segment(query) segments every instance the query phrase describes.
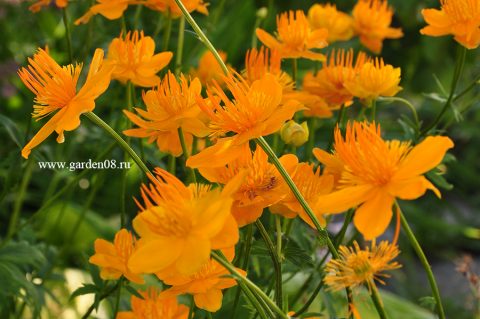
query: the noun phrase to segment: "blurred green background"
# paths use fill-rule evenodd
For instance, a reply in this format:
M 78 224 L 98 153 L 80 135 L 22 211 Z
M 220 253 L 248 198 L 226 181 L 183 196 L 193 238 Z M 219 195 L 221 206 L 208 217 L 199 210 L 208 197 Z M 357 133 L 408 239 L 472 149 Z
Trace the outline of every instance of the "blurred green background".
M 111 238 L 119 225 L 121 170 L 85 171 L 79 179 L 80 171 L 38 169 L 37 161 L 87 161 L 95 158 L 105 151 L 104 158 L 123 161 L 123 153 L 102 131 L 84 119 L 80 128 L 67 134 L 65 144 L 57 144 L 52 136 L 35 150 L 28 162 L 20 157 L 20 150 L 42 124 L 31 120 L 33 94 L 23 86 L 16 73 L 18 67 L 27 65 L 27 59 L 39 47 L 48 46 L 52 55 L 61 64 L 67 60 L 65 33 L 61 11 L 52 6 L 34 14 L 27 10 L 28 3 L 4 0 L 0 4 L 0 26 L 1 34 L 0 61 L 0 235 L 4 238 L 14 210 L 20 210 L 21 224 L 42 207 L 46 207 L 18 236 L 36 250 L 27 254 L 39 253 L 44 256 L 36 264 L 22 266 L 33 268 L 47 280 L 61 280 L 59 269 L 66 267 L 84 268 L 95 238 Z M 457 116 L 450 112 L 443 122 L 446 134 L 454 140 L 455 146 L 448 161 L 445 178 L 454 188 L 444 185 L 442 201 L 429 194 L 416 201 L 403 204 L 404 210 L 437 274 L 449 317 L 457 319 L 472 318 L 474 299 L 467 282 L 455 269 L 455 261 L 465 253 L 472 254 L 480 264 L 480 192 L 480 117 L 477 88 L 455 105 Z M 395 11 L 393 26 L 402 28 L 405 35 L 402 39 L 385 41 L 382 56 L 387 63 L 401 67 L 403 91 L 398 94 L 415 104 L 424 124 L 431 122 L 442 107 L 442 85 L 448 93 L 458 47 L 451 37 L 433 38 L 420 35 L 419 31 L 424 25 L 420 10 L 426 7 L 438 7 L 438 1 L 389 0 Z M 275 14 L 291 9 L 308 9 L 315 1 L 282 0 L 278 1 L 228 0 L 224 1 L 212 0 L 209 7 L 210 16 L 195 15 L 216 48 L 227 52 L 227 62 L 241 70 L 245 53 L 250 47 L 256 21 L 256 11 L 263 6 L 268 8 L 267 19 L 259 21 L 261 27 L 271 32 L 275 29 Z M 429 289 L 425 276 L 407 242 L 401 239 L 403 269 L 396 272 L 387 289 L 414 303 L 429 307 Z M 107 49 L 110 41 L 120 34 L 120 20 L 111 21 L 97 15 L 90 25 L 72 26 L 74 59 L 88 66 L 95 47 Z M 148 35 L 156 34 L 157 52 L 162 46 L 165 21 L 158 13 L 133 7 L 127 10 L 127 26 L 131 29 L 135 24 Z M 95 112 L 109 123 L 118 123 L 125 104 L 125 89 L 117 82 L 112 82 L 107 93 L 98 99 Z M 380 107 L 380 121 L 386 136 L 404 138 L 409 137 L 402 124 L 402 115 L 410 116 L 408 109 L 398 103 Z M 187 25 L 183 71 L 187 72 L 197 64 L 199 56 L 205 49 Z M 469 50 L 459 89 L 465 88 L 480 71 L 479 50 Z M 127 197 L 136 197 L 143 177 L 133 164 L 127 175 Z M 67 11 L 71 20 L 78 18 L 87 10 L 90 1 L 72 1 Z M 325 121 L 316 138 L 316 144 L 323 147 L 327 144 L 333 121 Z M 164 165 L 163 156 L 153 147 L 145 147 L 150 166 Z M 178 22 L 174 20 L 172 38 L 167 48 L 175 52 Z M 337 8 L 350 12 L 355 1 L 336 1 Z M 300 61 L 300 75 L 315 67 L 311 61 Z M 361 48 L 358 39 L 331 46 Z M 137 210 L 132 199 L 126 203 L 130 218 Z M 28 183 L 21 183 L 24 174 L 29 174 Z M 290 65 L 285 62 L 285 69 L 289 71 Z M 181 178 L 184 171 L 180 168 L 178 172 Z M 141 90 L 137 89 L 138 100 Z

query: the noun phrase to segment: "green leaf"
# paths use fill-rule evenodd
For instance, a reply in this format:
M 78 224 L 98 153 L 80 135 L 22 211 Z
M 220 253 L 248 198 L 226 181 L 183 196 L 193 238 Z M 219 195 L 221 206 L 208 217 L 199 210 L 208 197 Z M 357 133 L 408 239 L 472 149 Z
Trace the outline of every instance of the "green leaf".
M 71 294 L 70 299 L 71 300 L 72 300 L 77 297 L 82 295 L 98 293 L 99 291 L 98 287 L 96 285 L 90 284 L 83 284 L 83 286 L 77 289 Z
M 16 124 L 10 119 L 4 115 L 0 114 L 0 124 L 3 126 L 10 137 L 14 142 L 20 149 L 22 148 L 22 144 L 20 143 L 21 137 L 20 139 L 20 134 Z
M 125 287 L 128 292 L 132 295 L 134 295 L 134 296 L 143 300 L 144 300 L 144 297 L 133 287 L 129 285 L 126 285 Z
M 285 247 L 283 252 L 286 260 L 290 262 L 296 266 L 301 268 L 310 267 L 314 265 L 313 260 L 309 253 L 305 249 L 301 248 L 295 240 L 289 239 Z

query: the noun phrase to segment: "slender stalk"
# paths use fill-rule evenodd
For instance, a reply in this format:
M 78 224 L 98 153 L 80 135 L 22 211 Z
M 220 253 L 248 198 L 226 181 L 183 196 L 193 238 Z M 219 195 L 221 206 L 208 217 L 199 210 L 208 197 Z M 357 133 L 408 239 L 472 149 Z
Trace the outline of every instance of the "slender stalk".
M 381 319 L 386 319 L 388 318 L 385 311 L 380 295 L 376 286 L 373 280 L 369 283 L 370 293 L 370 295 L 378 314 L 379 314 L 380 318 Z
M 145 175 L 149 176 L 149 175 L 153 176 L 147 167 L 140 158 L 130 146 L 113 129 L 93 112 L 89 112 L 84 115 L 95 124 L 103 129 L 114 138 L 117 143 L 131 156 L 134 161 L 145 174 Z
M 315 146 L 315 136 L 317 125 L 317 121 L 316 117 L 311 117 L 308 122 L 309 128 L 309 137 L 305 150 L 305 157 L 307 161 L 311 162 L 313 158 L 313 154 L 312 151 Z
M 312 294 L 309 298 L 299 310 L 295 312 L 294 317 L 297 317 L 301 315 L 305 312 L 307 311 L 310 306 L 315 300 L 318 294 L 322 288 L 324 283 L 323 280 L 323 276 L 319 283 L 314 290 Z
M 186 145 L 185 139 L 182 128 L 180 126 L 178 129 L 178 133 L 182 149 L 185 162 L 187 161 L 189 157 L 189 153 L 188 149 Z M 192 168 L 190 170 L 192 181 L 193 183 L 197 183 L 196 175 L 195 170 L 196 169 Z
M 29 182 L 30 182 L 33 170 L 33 159 L 28 159 L 21 181 L 19 190 L 16 197 L 13 208 L 13 212 L 10 219 L 6 238 L 11 238 L 17 230 L 17 228 L 21 210 Z
M 207 312 L 207 319 L 213 319 L 212 316 L 213 315 L 209 312 Z
M 371 103 L 371 121 L 374 122 L 376 121 L 377 117 L 377 106 L 376 99 L 373 99 Z
M 185 24 L 185 18 L 183 15 L 180 19 L 179 28 L 178 42 L 176 56 L 175 70 L 175 74 L 178 76 L 179 75 L 181 71 L 184 42 Z
M 464 67 L 467 49 L 460 45 L 455 67 L 449 95 L 447 100 L 440 112 L 432 123 L 425 128 L 421 131 L 420 136 L 424 136 L 440 122 L 444 115 L 447 110 L 451 107 L 456 88 L 460 77 Z
M 126 224 L 126 199 L 127 177 L 127 170 L 123 170 L 121 178 L 120 204 L 120 228 L 124 228 Z M 126 87 L 126 95 L 127 107 L 128 111 L 131 111 L 133 107 L 132 92 L 135 89 L 131 81 L 128 81 Z M 128 161 L 128 154 L 125 150 L 124 155 L 124 161 Z M 126 119 L 126 128 L 130 128 L 130 123 L 128 119 Z M 130 139 L 131 138 L 127 137 L 126 142 L 130 145 Z
M 228 75 L 228 69 L 223 61 L 220 56 L 218 52 L 195 21 L 183 4 L 181 0 L 175 0 L 175 1 L 181 10 L 187 21 L 192 27 L 200 39 L 209 50 L 210 50 L 221 67 L 224 73 Z
M 65 28 L 66 35 L 67 49 L 68 54 L 69 58 L 69 64 L 73 63 L 73 52 L 71 39 L 71 35 L 68 17 L 67 10 L 66 6 L 65 8 L 62 8 L 63 20 L 63 21 Z
M 99 302 L 110 296 L 112 294 L 118 289 L 120 288 L 121 280 L 119 280 L 116 285 L 115 285 L 110 289 L 104 293 L 99 296 L 97 302 Z M 80 318 L 82 319 L 88 319 L 93 311 L 96 309 L 96 302 L 94 302 L 88 309 L 85 314 Z
M 380 97 L 376 100 L 379 102 L 398 102 L 402 103 L 408 107 L 411 111 L 415 121 L 417 133 L 420 129 L 420 123 L 416 109 L 411 102 L 403 98 L 399 97 Z
M 270 238 L 268 233 L 263 225 L 258 218 L 255 223 L 269 251 L 273 263 L 276 281 L 275 279 L 275 299 L 278 306 L 281 310 L 283 307 L 283 298 L 282 275 L 282 271 L 281 262 L 279 258 L 278 250 L 276 250 L 274 245 Z
M 241 288 L 248 300 L 257 311 L 258 315 L 263 319 L 267 319 L 269 318 L 265 312 L 261 304 L 253 294 L 245 285 L 244 283 L 240 282 L 239 284 L 239 288 L 240 290 Z M 233 311 L 233 317 L 232 318 L 236 317 L 236 312 Z
M 191 297 L 189 311 L 188 315 L 188 319 L 193 319 L 195 306 L 194 299 L 192 295 Z
M 344 104 L 342 104 L 338 112 L 336 122 L 335 120 L 334 128 L 339 127 L 341 127 L 345 114 L 345 108 Z M 334 142 L 334 133 L 332 133 L 328 144 L 328 150 L 331 149 Z
M 211 254 L 212 258 L 214 259 L 228 270 L 231 274 L 235 276 L 236 280 L 244 283 L 251 291 L 255 295 L 263 300 L 268 306 L 272 310 L 277 314 L 279 318 L 285 319 L 289 319 L 287 315 L 265 294 L 262 290 L 246 277 L 242 276 L 235 268 L 231 263 L 229 263 L 220 251 L 213 251 Z
M 273 217 L 275 218 L 276 232 L 276 245 L 278 258 L 280 262 L 281 262 L 283 258 L 282 251 L 282 227 L 281 223 L 280 216 L 276 215 Z
M 126 36 L 127 32 L 127 27 L 126 20 L 124 15 L 122 15 L 120 20 L 121 24 L 121 34 L 124 38 Z
M 119 280 L 117 293 L 115 301 L 115 303 L 113 311 L 113 318 L 116 318 L 119 310 L 120 301 L 121 297 L 122 284 L 123 284 L 124 277 L 121 277 Z
M 297 83 L 298 71 L 298 63 L 296 58 L 293 58 L 292 61 L 292 79 L 294 83 L 294 84 L 296 88 Z
M 455 102 L 466 94 L 472 89 L 476 86 L 480 84 L 480 74 L 474 78 L 474 79 L 467 87 L 453 98 L 454 103 Z
M 164 35 L 163 51 L 166 51 L 168 48 L 170 40 L 172 28 L 172 19 L 170 10 L 168 8 L 167 13 L 167 23 Z
M 341 229 L 335 238 L 335 245 L 338 249 L 339 246 L 342 242 L 345 236 L 346 232 L 347 229 L 353 218 L 354 213 L 355 211 L 354 209 L 350 209 L 347 213 L 345 217 L 344 224 L 343 224 Z
M 338 253 L 330 238 L 326 229 L 321 226 L 317 218 L 314 213 L 285 169 L 280 162 L 278 158 L 264 138 L 260 137 L 255 140 L 260 147 L 266 152 L 270 159 L 276 167 L 279 172 L 282 176 L 292 192 L 315 226 L 321 236 L 325 237 L 328 247 L 334 258 L 338 259 Z
M 438 314 L 440 319 L 446 319 L 445 314 L 442 303 L 439 290 L 433 273 L 430 265 L 422 249 L 409 225 L 397 202 L 394 203 L 400 215 L 401 221 L 402 226 L 412 246 L 417 254 L 424 269 L 427 275 L 428 280 L 431 287 L 432 293 L 434 298 L 436 302 L 436 306 Z

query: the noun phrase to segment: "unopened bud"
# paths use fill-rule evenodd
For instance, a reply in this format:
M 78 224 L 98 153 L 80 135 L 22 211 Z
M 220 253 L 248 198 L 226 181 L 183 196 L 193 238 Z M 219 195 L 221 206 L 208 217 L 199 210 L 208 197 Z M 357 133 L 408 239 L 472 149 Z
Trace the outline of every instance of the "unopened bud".
M 265 19 L 267 17 L 268 13 L 268 9 L 265 7 L 261 7 L 261 8 L 257 10 L 256 14 L 257 18 L 261 19 Z
M 309 137 L 309 130 L 306 122 L 299 124 L 292 120 L 291 120 L 284 124 L 280 131 L 280 135 L 282 139 L 286 144 L 290 144 L 296 147 L 300 146 L 307 142 Z

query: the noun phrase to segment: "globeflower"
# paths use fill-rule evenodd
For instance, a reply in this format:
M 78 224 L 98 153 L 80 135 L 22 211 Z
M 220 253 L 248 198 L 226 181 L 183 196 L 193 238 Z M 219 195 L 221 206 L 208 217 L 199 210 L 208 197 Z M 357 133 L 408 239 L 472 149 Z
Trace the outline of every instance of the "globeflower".
M 354 55 L 353 50 L 346 51 L 342 49 L 336 52 L 333 50 L 327 60 L 319 71 L 315 75 L 311 72 L 306 74 L 303 83 L 303 90 L 320 98 L 327 104 L 330 110 L 334 110 L 339 109 L 342 105 L 347 106 L 351 105 L 353 100 L 353 93 L 346 88 L 346 83 L 356 79 L 362 69 L 364 64 L 370 61 L 369 57 L 364 52 L 359 52 L 354 63 Z M 359 84 L 368 79 L 363 78 L 358 80 Z
M 143 100 L 146 106 L 146 110 L 139 108 L 135 108 L 138 115 L 124 109 L 125 115 L 135 124 L 140 127 L 123 131 L 125 135 L 134 137 L 147 138 L 149 143 L 156 141 L 158 147 L 161 151 L 170 153 L 174 156 L 180 156 L 183 152 L 179 136 L 178 129 L 181 128 L 185 138 L 187 149 L 191 149 L 193 141 L 193 136 L 202 137 L 206 136 L 210 131 L 206 125 L 206 119 L 201 117 L 206 117 L 198 106 L 197 99 L 201 93 L 201 85 L 199 79 L 188 80 L 182 73 L 179 78 L 179 83 L 174 74 L 169 71 L 157 88 L 150 90 L 143 94 Z
M 183 294 L 189 294 L 193 296 L 195 304 L 198 308 L 206 310 L 210 312 L 216 312 L 221 308 L 223 296 L 222 290 L 238 285 L 236 280 L 230 277 L 230 272 L 216 261 L 211 259 L 206 263 L 195 273 L 189 276 L 183 276 L 166 272 L 157 275 L 165 284 L 173 286 L 164 292 L 166 296 L 175 296 Z M 223 251 L 228 261 L 232 262 L 234 255 L 234 247 Z M 238 268 L 235 269 L 244 276 L 246 275 L 245 271 Z
M 157 168 L 155 172 L 157 178 L 151 177 L 152 184 L 148 186 L 142 185 L 141 191 L 144 204 L 137 203 L 140 208 L 140 212 L 133 221 L 134 230 L 140 235 L 137 248 L 130 258 L 128 265 L 131 270 L 138 273 L 155 273 L 170 269 L 182 275 L 191 275 L 197 271 L 209 260 L 212 249 L 220 249 L 232 247 L 236 244 L 239 238 L 237 223 L 231 214 L 232 195 L 238 188 L 241 182 L 241 176 L 227 184 L 223 190 L 213 189 L 208 185 L 192 184 L 187 187 L 178 179 L 163 169 Z
M 81 17 L 74 22 L 75 25 L 84 24 L 88 23 L 91 17 L 95 15 L 100 14 L 106 18 L 110 20 L 115 20 L 120 18 L 127 9 L 129 5 L 141 4 L 145 0 L 96 0 L 97 4 L 91 6 L 89 10 Z
M 208 99 L 198 99 L 199 106 L 206 113 L 210 119 L 209 127 L 212 131 L 211 136 L 217 139 L 216 144 L 205 149 L 187 160 L 187 166 L 196 168 L 201 167 L 220 167 L 236 159 L 249 150 L 248 142 L 253 139 L 271 134 L 279 130 L 285 121 L 291 118 L 296 111 L 303 108 L 297 101 L 291 100 L 282 104 L 282 88 L 273 75 L 267 73 L 261 79 L 254 81 L 250 86 L 239 74 L 232 74 L 225 78 L 225 83 L 234 98 L 230 99 L 217 83 L 207 89 Z M 236 135 L 225 137 L 224 135 L 231 132 Z
M 340 259 L 331 259 L 327 264 L 325 268 L 326 275 L 324 281 L 328 285 L 331 290 L 339 291 L 348 287 L 353 288 L 365 284 L 369 287 L 374 284 L 375 280 L 385 285 L 381 278 L 390 277 L 383 272 L 396 269 L 402 266 L 398 263 L 393 261 L 400 253 L 397 246 L 386 241 L 382 241 L 378 246 L 373 240 L 371 249 L 368 247 L 363 251 L 355 240 L 353 248 L 341 245 L 339 248 Z
M 386 97 L 394 96 L 402 89 L 399 85 L 401 78 L 401 68 L 394 68 L 392 65 L 384 63 L 383 59 L 379 58 L 375 58 L 374 60 L 368 61 L 359 66 L 354 76 L 347 79 L 344 83 L 344 87 L 355 97 L 368 101 L 374 100 L 381 96 Z
M 277 30 L 278 34 L 276 38 L 260 28 L 256 28 L 256 34 L 259 40 L 266 46 L 273 50 L 278 50 L 282 58 L 305 58 L 313 60 L 325 60 L 324 54 L 316 53 L 310 50 L 315 48 L 320 49 L 327 46 L 328 31 L 324 28 L 316 30 L 312 30 L 307 19 L 302 11 L 290 11 L 277 16 Z
M 254 153 L 248 150 L 237 159 L 229 163 L 225 166 L 213 168 L 203 167 L 199 167 L 199 172 L 209 181 L 213 183 L 226 184 L 244 171 L 245 177 L 240 187 L 233 195 L 234 200 L 232 208 L 232 213 L 240 227 L 254 222 L 261 216 L 264 209 L 280 201 L 285 195 L 285 191 L 284 182 L 274 165 L 268 162 L 268 155 L 258 146 Z M 293 154 L 281 156 L 280 161 L 288 172 L 293 173 L 298 161 L 298 160 Z
M 340 129 L 336 127 L 335 134 L 334 153 L 331 155 L 321 149 L 314 149 L 314 154 L 319 161 L 326 165 L 326 170 L 340 176 L 337 182 L 336 187 L 330 194 L 319 196 L 317 208 L 319 212 L 336 214 L 358 206 L 354 218 L 354 224 L 367 241 L 380 236 L 388 226 L 392 217 L 392 207 L 396 198 L 404 200 L 413 200 L 423 195 L 429 188 L 440 198 L 440 191 L 422 175 L 440 164 L 447 150 L 453 147 L 453 143 L 448 137 L 440 136 L 429 136 L 416 146 L 412 146 L 409 142 L 403 142 L 396 140 L 384 141 L 381 136 L 380 127 L 373 123 L 361 122 L 354 122 L 347 125 L 345 138 L 342 137 Z
M 422 34 L 437 37 L 439 36 L 452 35 L 457 42 L 468 49 L 474 49 L 478 47 L 480 43 L 480 1 L 476 0 L 441 0 L 441 9 L 423 9 L 421 13 L 428 25 L 419 31 Z
M 109 280 L 117 279 L 123 276 L 134 283 L 143 284 L 144 282 L 143 278 L 137 273 L 132 272 L 128 265 L 128 261 L 136 246 L 136 239 L 130 232 L 125 229 L 122 229 L 116 233 L 113 244 L 103 239 L 97 239 L 95 242 L 95 253 L 89 260 L 89 262 L 100 267 L 101 269 L 100 275 L 102 279 Z
M 308 18 L 310 25 L 313 30 L 322 29 L 328 30 L 328 35 L 327 42 L 332 43 L 338 41 L 346 41 L 352 38 L 354 34 L 353 23 L 353 18 L 347 14 L 337 10 L 336 5 L 334 4 L 327 3 L 325 4 L 315 4 L 308 10 Z
M 153 10 L 157 11 L 166 12 L 168 11 L 172 18 L 177 18 L 181 17 L 183 13 L 179 7 L 174 0 L 144 0 L 143 4 L 147 7 Z M 182 0 L 183 4 L 189 13 L 196 11 L 206 15 L 208 15 L 208 11 L 207 7 L 208 3 L 206 3 L 202 0 Z
M 30 6 L 29 9 L 30 10 L 35 13 L 41 10 L 42 6 L 43 7 L 49 6 L 52 2 L 51 0 L 38 0 L 38 1 Z M 55 5 L 59 8 L 65 8 L 68 4 L 68 0 L 55 0 Z
M 377 54 L 381 52 L 384 39 L 394 39 L 402 37 L 404 32 L 399 28 L 394 28 L 390 27 L 393 15 L 393 9 L 388 6 L 387 0 L 358 0 L 358 1 L 353 10 L 354 26 L 355 32 L 359 35 L 361 43 L 371 51 Z
M 131 81 L 133 84 L 144 87 L 152 87 L 158 84 L 160 79 L 156 74 L 162 69 L 169 64 L 173 54 L 169 51 L 154 54 L 155 48 L 155 41 L 149 36 L 145 37 L 143 31 L 140 32 L 136 31 L 127 33 L 124 38 L 121 36 L 113 40 L 109 46 L 107 58 L 106 60 L 115 65 L 112 75 L 112 79 L 116 79 L 125 84 L 127 81 Z
M 201 55 L 197 68 L 190 71 L 191 77 L 197 77 L 203 85 L 212 84 L 213 80 L 220 84 L 224 83 L 223 82 L 223 77 L 224 73 L 222 68 L 211 51 L 207 50 Z M 218 53 L 223 62 L 226 62 L 227 56 L 225 52 L 219 51 Z
M 22 81 L 36 96 L 34 100 L 35 104 L 32 117 L 39 120 L 55 113 L 22 150 L 21 155 L 27 159 L 31 150 L 42 142 L 55 131 L 58 135 L 57 143 L 64 143 L 64 131 L 70 131 L 76 129 L 80 124 L 80 114 L 92 111 L 95 107 L 95 99 L 105 91 L 109 84 L 113 66 L 103 61 L 104 52 L 100 48 L 95 51 L 84 85 L 77 91 L 78 80 L 82 69 L 82 64 L 59 66 L 44 49 L 39 49 L 33 57 L 28 59 L 30 65 L 26 68 L 21 68 L 18 73 Z
M 144 298 L 142 299 L 133 295 L 131 297 L 131 311 L 124 311 L 118 312 L 116 319 L 188 319 L 189 307 L 182 304 L 179 304 L 176 297 L 172 297 L 165 295 L 165 292 L 159 292 L 158 288 L 151 287 L 146 291 L 139 291 L 139 294 Z

